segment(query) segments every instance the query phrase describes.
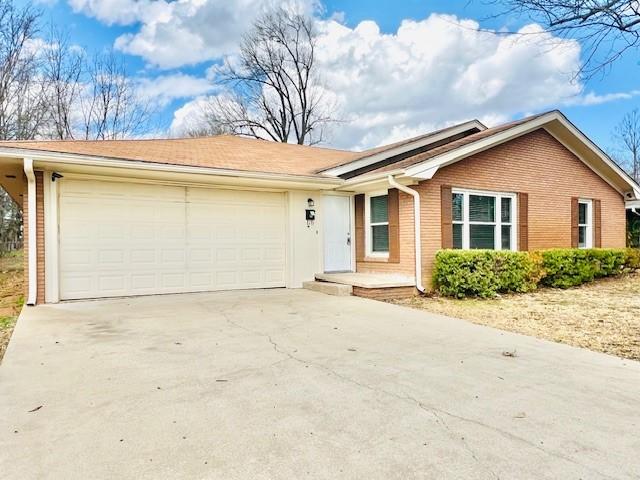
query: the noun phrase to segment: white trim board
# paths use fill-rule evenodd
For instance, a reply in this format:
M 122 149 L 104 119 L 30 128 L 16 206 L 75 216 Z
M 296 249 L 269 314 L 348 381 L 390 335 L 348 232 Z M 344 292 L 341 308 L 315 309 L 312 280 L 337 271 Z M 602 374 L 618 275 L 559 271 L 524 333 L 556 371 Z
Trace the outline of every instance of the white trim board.
M 320 171 L 326 175 L 337 176 L 347 173 L 369 166 L 393 156 L 402 154 L 431 144 L 476 128 L 482 131 L 488 128 L 477 120 L 473 120 L 444 129 L 437 133 L 424 135 L 414 140 L 401 145 L 384 150 L 338 166 Z
M 620 193 L 625 194 L 632 190 L 636 198 L 640 198 L 640 185 L 637 184 L 601 150 L 565 118 L 560 112 L 554 111 L 533 119 L 530 121 L 496 134 L 434 157 L 405 169 L 404 173 L 406 176 L 419 178 L 430 170 L 448 165 L 531 132 L 542 127 L 573 153 L 578 158 Z M 560 139 L 550 130 L 549 125 L 554 121 L 558 122 L 580 141 L 622 180 L 628 185 L 630 190 L 621 190 L 620 185 L 616 185 L 600 171 L 593 166 L 590 162 Z

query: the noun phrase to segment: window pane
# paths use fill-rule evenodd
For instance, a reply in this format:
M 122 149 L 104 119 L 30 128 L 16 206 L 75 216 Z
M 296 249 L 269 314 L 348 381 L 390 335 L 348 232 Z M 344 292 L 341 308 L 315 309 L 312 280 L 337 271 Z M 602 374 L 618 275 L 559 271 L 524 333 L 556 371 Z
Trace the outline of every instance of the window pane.
M 578 228 L 579 234 L 578 245 L 581 249 L 586 247 L 586 227 L 582 226 Z
M 388 225 L 379 225 L 377 226 L 372 226 L 372 252 L 389 252 L 389 238 Z
M 469 195 L 469 217 L 470 221 L 495 222 L 495 197 L 473 195 Z
M 452 219 L 455 221 L 463 221 L 463 194 L 454 193 L 452 196 Z
M 492 225 L 470 225 L 470 249 L 495 249 L 495 227 Z
M 388 222 L 388 195 L 382 196 L 370 197 L 370 209 L 371 223 L 381 223 Z
M 588 205 L 584 203 L 579 203 L 579 224 L 587 224 L 587 215 Z
M 453 248 L 456 249 L 462 249 L 462 239 L 463 225 L 461 224 L 453 224 Z
M 511 228 L 513 227 L 509 226 L 511 225 L 501 226 L 501 248 L 504 250 L 510 250 L 511 248 Z
M 501 221 L 504 223 L 511 223 L 511 211 L 512 199 L 510 198 L 502 198 L 501 201 Z

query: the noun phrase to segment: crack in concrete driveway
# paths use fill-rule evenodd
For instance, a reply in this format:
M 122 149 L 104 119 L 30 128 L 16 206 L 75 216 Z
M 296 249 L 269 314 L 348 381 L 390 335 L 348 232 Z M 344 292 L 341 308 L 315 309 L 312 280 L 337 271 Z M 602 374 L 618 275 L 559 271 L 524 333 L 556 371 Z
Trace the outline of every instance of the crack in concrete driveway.
M 351 297 L 330 297 L 306 291 L 270 290 L 150 297 L 53 305 L 25 309 L 0 371 L 0 470 L 10 478 L 299 478 L 519 478 L 634 478 L 640 470 L 640 442 L 635 432 L 639 424 L 640 364 L 395 306 Z M 518 358 L 502 357 L 501 351 L 517 348 Z M 98 331 L 110 332 L 96 339 Z

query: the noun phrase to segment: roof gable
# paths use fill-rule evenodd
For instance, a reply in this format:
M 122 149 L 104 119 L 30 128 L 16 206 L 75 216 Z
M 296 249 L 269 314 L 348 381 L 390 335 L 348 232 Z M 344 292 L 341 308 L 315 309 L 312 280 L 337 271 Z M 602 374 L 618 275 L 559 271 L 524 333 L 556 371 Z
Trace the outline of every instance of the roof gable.
M 422 180 L 431 178 L 439 168 L 464 159 L 472 155 L 541 128 L 546 130 L 577 157 L 627 198 L 640 198 L 640 186 L 595 144 L 578 129 L 560 111 L 551 111 L 495 127 L 473 134 L 431 150 L 406 158 L 399 162 L 376 169 L 363 176 L 354 178 L 351 182 L 370 181 L 374 177 L 384 177 L 391 174 Z

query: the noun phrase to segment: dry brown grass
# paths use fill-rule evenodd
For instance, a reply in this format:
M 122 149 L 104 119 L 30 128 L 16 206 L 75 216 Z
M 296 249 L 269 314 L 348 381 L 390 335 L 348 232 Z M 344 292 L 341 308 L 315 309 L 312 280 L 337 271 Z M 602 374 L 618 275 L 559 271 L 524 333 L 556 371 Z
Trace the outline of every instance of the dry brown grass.
M 24 283 L 23 256 L 21 251 L 0 257 L 0 361 L 1 361 L 11 336 L 18 316 L 24 302 Z
M 470 299 L 461 300 L 438 297 L 418 297 L 414 299 L 394 302 L 436 313 L 468 320 L 475 323 L 602 352 L 630 359 L 640 360 L 640 272 L 623 276 L 605 279 L 583 286 L 566 290 L 544 289 L 529 294 L 507 295 L 492 300 Z

